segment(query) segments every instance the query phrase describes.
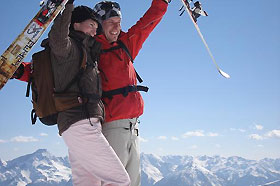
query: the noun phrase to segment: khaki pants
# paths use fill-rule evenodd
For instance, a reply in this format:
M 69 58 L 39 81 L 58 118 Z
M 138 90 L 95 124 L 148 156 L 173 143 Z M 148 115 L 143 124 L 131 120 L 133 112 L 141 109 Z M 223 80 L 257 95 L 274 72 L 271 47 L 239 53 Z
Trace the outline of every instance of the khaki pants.
M 72 171 L 72 180 L 74 186 L 129 186 L 130 182 L 129 177 L 124 167 L 114 151 L 107 141 L 104 136 L 101 132 L 101 124 L 97 118 L 91 118 L 92 126 L 90 124 L 88 119 L 82 120 L 77 122 L 70 126 L 70 128 L 63 132 L 62 136 L 68 148 L 69 154 L 69 158 Z
M 140 161 L 139 143 L 138 134 L 138 120 L 135 118 L 131 119 L 125 119 L 104 123 L 102 126 L 102 132 L 116 153 L 124 166 L 129 175 L 131 182 L 131 186 L 140 186 L 140 176 L 141 178 Z

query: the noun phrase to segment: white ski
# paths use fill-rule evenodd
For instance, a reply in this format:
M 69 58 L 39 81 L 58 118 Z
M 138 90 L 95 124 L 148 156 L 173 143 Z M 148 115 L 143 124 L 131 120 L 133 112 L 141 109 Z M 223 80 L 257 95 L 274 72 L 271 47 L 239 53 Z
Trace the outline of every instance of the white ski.
M 192 13 L 188 0 L 181 0 L 185 8 L 193 23 L 198 33 L 206 48 L 210 56 L 218 71 L 222 76 L 226 78 L 230 78 L 230 75 L 229 75 L 220 69 L 216 62 L 216 60 L 215 60 L 213 55 L 208 46 L 205 39 L 204 38 L 197 24 L 192 15 Z

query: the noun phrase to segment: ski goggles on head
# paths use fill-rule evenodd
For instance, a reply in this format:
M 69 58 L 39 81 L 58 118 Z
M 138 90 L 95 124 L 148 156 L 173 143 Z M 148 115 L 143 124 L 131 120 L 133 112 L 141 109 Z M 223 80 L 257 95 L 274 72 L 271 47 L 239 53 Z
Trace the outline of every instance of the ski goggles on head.
M 96 4 L 93 10 L 94 10 L 98 18 L 99 22 L 101 22 L 111 17 L 115 17 L 116 16 L 121 18 L 122 17 L 121 15 L 120 6 L 117 2 L 107 1 L 103 1 L 97 4 Z
M 104 3 L 101 5 L 101 9 L 106 10 L 104 11 L 109 10 L 110 10 L 115 8 L 119 10 L 120 12 L 120 5 L 116 2 L 110 2 L 106 1 L 108 2 Z

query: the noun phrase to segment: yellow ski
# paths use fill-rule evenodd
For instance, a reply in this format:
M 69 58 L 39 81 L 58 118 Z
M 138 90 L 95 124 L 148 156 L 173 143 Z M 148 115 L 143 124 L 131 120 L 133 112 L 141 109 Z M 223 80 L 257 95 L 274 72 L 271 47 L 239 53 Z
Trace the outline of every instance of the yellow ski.
M 12 76 L 17 69 L 20 65 L 23 60 L 45 31 L 50 24 L 64 7 L 68 0 L 43 0 L 41 3 L 42 8 L 39 11 L 21 33 L 6 50 L 0 57 L 0 90 Z

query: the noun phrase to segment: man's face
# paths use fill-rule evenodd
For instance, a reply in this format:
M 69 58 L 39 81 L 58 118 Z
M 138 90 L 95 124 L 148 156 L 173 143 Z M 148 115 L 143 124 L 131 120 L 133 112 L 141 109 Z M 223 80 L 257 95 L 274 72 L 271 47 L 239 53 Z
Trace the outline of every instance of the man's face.
M 88 19 L 80 23 L 74 23 L 74 28 L 76 31 L 80 31 L 84 33 L 93 37 L 96 35 L 96 30 L 97 32 L 98 25 L 95 21 L 91 19 Z
M 114 17 L 108 18 L 108 19 L 102 22 L 102 27 L 107 40 L 109 41 L 107 42 L 113 43 L 111 42 L 116 42 L 120 33 L 121 29 L 121 18 L 116 16 Z

